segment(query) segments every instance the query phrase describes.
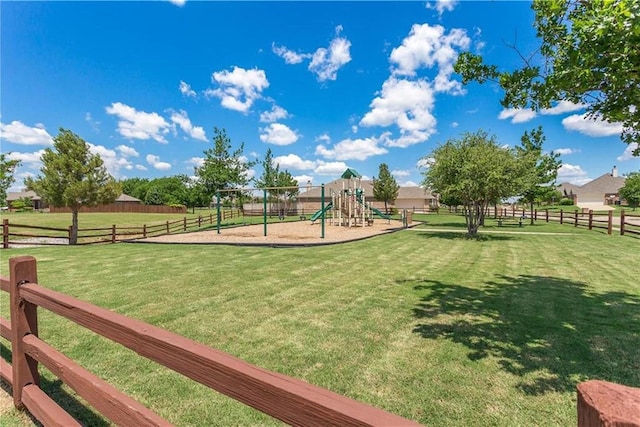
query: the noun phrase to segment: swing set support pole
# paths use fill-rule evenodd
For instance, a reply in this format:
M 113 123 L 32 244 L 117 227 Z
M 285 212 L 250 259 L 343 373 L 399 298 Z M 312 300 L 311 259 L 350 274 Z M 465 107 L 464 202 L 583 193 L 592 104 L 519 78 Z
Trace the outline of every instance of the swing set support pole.
M 264 235 L 266 238 L 267 234 L 267 191 L 265 188 L 263 191 L 263 219 Z

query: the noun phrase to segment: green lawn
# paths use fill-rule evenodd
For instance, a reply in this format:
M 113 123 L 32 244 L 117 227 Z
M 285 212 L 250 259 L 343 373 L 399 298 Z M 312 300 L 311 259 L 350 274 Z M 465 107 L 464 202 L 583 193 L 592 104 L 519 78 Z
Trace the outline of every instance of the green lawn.
M 576 383 L 589 379 L 602 379 L 640 388 L 640 241 L 631 237 L 606 235 L 557 224 L 541 224 L 576 235 L 486 234 L 482 240 L 469 240 L 459 233 L 433 231 L 447 223 L 455 230 L 461 224 L 459 216 L 427 215 L 428 225 L 358 242 L 326 247 L 285 249 L 187 245 L 114 245 L 1 250 L 0 271 L 6 276 L 9 256 L 31 254 L 37 258 L 40 284 L 158 326 L 225 351 L 262 367 L 290 375 L 429 425 L 563 426 L 576 424 Z M 177 425 L 271 425 L 275 421 L 225 397 L 41 310 L 40 335 L 48 342 Z M 44 388 L 89 425 L 106 425 L 96 414 L 75 404 L 70 391 L 45 372 Z M 30 424 L 30 420 L 11 411 L 0 416 L 2 426 Z M 1 295 L 1 314 L 8 318 L 7 294 Z M 6 359 L 8 345 L 3 339 L 1 348 Z M 510 229 L 530 232 L 532 226 Z

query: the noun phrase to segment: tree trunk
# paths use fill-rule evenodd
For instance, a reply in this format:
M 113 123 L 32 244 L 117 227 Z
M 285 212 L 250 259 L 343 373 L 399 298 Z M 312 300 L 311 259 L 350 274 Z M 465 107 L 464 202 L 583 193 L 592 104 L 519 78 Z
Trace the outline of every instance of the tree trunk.
M 69 240 L 69 245 L 75 245 L 77 244 L 78 236 L 78 210 L 80 210 L 76 207 L 72 207 L 72 223 L 71 234 Z
M 389 214 L 388 207 L 386 199 L 384 202 L 385 206 L 385 214 Z
M 530 225 L 534 225 L 534 214 L 533 216 L 534 210 L 534 201 L 531 201 L 530 206 L 531 207 L 530 212 Z

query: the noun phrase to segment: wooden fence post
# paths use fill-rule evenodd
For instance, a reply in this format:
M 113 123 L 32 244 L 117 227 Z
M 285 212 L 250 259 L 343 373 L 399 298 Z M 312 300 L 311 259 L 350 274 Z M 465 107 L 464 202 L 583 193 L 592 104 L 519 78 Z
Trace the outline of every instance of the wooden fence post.
M 593 210 L 590 209 L 589 211 L 588 224 L 588 229 L 591 230 L 592 230 L 593 216 Z
M 612 230 L 613 220 L 612 222 L 613 215 L 613 211 L 608 211 L 608 223 L 607 232 L 610 236 L 612 234 Z
M 548 224 L 549 220 L 549 209 L 547 209 L 549 208 L 545 209 L 545 220 Z
M 577 227 L 578 225 L 578 215 L 579 211 L 577 208 L 574 213 L 575 217 L 574 215 L 574 226 Z
M 9 221 L 7 218 L 3 219 L 3 248 L 6 249 L 9 247 Z
M 37 361 L 25 354 L 23 337 L 30 334 L 38 336 L 37 313 L 37 306 L 24 300 L 20 296 L 20 285 L 27 283 L 37 283 L 37 276 L 36 259 L 31 256 L 13 257 L 9 260 L 10 276 L 10 310 L 11 324 L 12 364 L 13 368 L 12 383 L 14 405 L 18 408 L 23 408 L 24 404 L 22 400 L 23 388 L 30 384 L 39 386 L 40 380 Z
M 170 230 L 169 221 L 166 221 L 166 233 L 169 234 L 170 232 Z
M 535 209 L 534 212 L 534 220 L 537 221 L 538 211 L 538 209 Z
M 202 218 L 202 217 L 200 214 L 198 217 L 198 228 L 201 228 Z
M 213 222 L 213 215 L 211 212 L 209 215 L 209 222 L 212 226 Z
M 68 228 L 68 239 L 69 243 L 71 242 L 72 232 L 72 227 L 71 224 Z
M 112 228 L 111 243 L 116 243 L 116 225 L 114 224 L 113 223 Z
M 560 209 L 560 224 L 563 224 L 563 211 L 564 210 Z
M 624 235 L 625 217 L 625 213 L 623 208 L 620 213 L 620 235 Z
M 146 224 L 143 224 L 143 238 L 146 238 L 147 236 L 147 228 Z
M 187 219 L 185 216 L 183 219 L 183 231 L 187 232 Z

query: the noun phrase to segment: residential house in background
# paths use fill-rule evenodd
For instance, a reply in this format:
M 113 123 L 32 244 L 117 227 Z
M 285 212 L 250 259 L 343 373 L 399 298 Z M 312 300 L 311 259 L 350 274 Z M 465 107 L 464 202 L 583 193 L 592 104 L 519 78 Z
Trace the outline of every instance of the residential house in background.
M 618 171 L 615 165 L 610 173 L 607 173 L 581 186 L 577 186 L 569 183 L 562 183 L 556 188 L 567 197 L 573 199 L 575 205 L 583 209 L 602 210 L 606 210 L 609 205 L 620 204 L 619 190 L 625 185 L 625 178 L 618 176 Z
M 40 210 L 46 208 L 47 204 L 42 200 L 40 196 L 33 191 L 25 189 L 19 192 L 8 192 L 6 200 L 9 210 L 16 210 L 13 206 L 13 202 L 26 198 L 31 200 L 33 210 Z

